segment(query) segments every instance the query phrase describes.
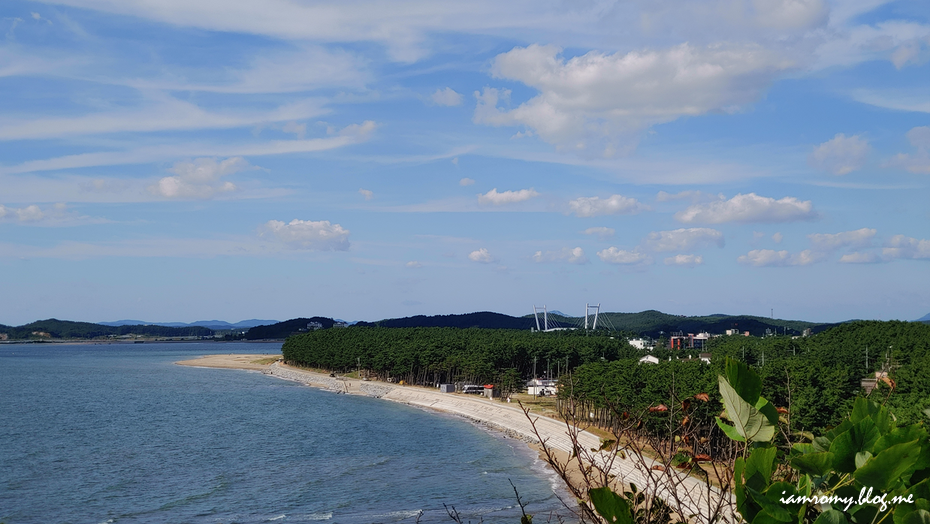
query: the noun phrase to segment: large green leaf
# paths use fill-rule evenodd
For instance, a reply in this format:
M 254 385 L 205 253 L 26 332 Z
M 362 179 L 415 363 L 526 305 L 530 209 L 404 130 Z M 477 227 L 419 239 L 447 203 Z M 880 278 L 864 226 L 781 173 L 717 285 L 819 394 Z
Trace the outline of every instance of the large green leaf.
M 739 432 L 735 427 L 728 424 L 724 423 L 720 417 L 715 417 L 716 422 L 718 426 L 730 439 L 741 442 L 746 442 L 746 440 Z
M 774 470 L 774 462 L 778 449 L 771 445 L 770 447 L 761 447 L 753 449 L 746 463 L 745 475 L 748 479 L 758 471 L 766 480 L 770 479 Z
M 919 458 L 921 447 L 919 441 L 915 441 L 894 445 L 871 458 L 855 471 L 854 476 L 860 484 L 882 491 L 888 491 L 894 485 L 900 481 L 902 474 L 912 467 Z
M 921 509 L 930 510 L 930 481 L 924 480 L 909 487 L 903 495 L 906 497 L 911 496 L 912 503 L 901 503 L 895 508 L 893 516 L 895 524 L 904 524 L 905 518 L 911 513 Z
M 759 401 L 758 397 L 751 403 L 741 397 L 723 376 L 718 376 L 719 388 L 724 404 L 727 416 L 733 423 L 738 433 L 746 440 L 757 442 L 764 442 L 771 441 L 775 434 L 775 427 L 762 412 L 757 409 L 754 404 Z
M 729 383 L 741 398 L 751 405 L 755 405 L 759 398 L 762 390 L 762 383 L 760 377 L 745 364 L 737 360 L 727 358 L 725 368 L 726 378 Z
M 834 454 L 830 452 L 814 452 L 793 457 L 790 461 L 791 465 L 803 473 L 819 477 L 826 475 L 831 470 L 834 459 Z
M 831 444 L 830 450 L 834 455 L 834 469 L 843 473 L 851 473 L 856 470 L 855 458 L 857 453 L 864 451 L 871 451 L 873 446 L 881 436 L 871 418 L 864 418 L 858 423 L 851 426 L 849 430 L 837 436 Z
M 887 409 L 882 406 L 863 397 L 858 397 L 854 403 L 853 410 L 850 416 L 851 422 L 857 423 L 866 418 L 871 418 L 875 424 L 880 433 L 884 434 L 891 430 L 894 426 L 894 422 L 890 413 Z
M 792 513 L 779 501 L 777 497 L 773 500 L 768 497 L 766 493 L 760 492 L 750 488 L 748 490 L 754 501 L 762 507 L 763 511 L 774 519 L 780 522 L 790 522 L 792 519 Z M 754 520 L 755 522 L 758 518 L 758 516 Z
M 830 509 L 820 514 L 814 522 L 814 524 L 848 524 L 848 521 L 843 513 L 835 509 Z
M 930 439 L 926 430 L 922 424 L 913 424 L 913 425 L 897 428 L 883 435 L 876 443 L 873 447 L 873 453 L 878 453 L 896 444 L 919 440 L 921 444 L 921 451 L 920 456 L 913 466 L 914 471 L 922 470 L 930 467 Z M 913 470 L 905 473 L 913 473 Z
M 903 524 L 930 524 L 930 512 L 921 509 L 911 513 L 904 518 Z
M 602 487 L 589 490 L 588 494 L 598 514 L 605 519 L 608 524 L 633 524 L 633 518 L 631 508 L 627 500 L 606 487 Z
M 734 491 L 736 496 L 737 510 L 746 522 L 752 522 L 759 512 L 760 508 L 749 499 L 746 490 L 744 474 L 746 463 L 742 457 L 738 457 L 734 463 Z

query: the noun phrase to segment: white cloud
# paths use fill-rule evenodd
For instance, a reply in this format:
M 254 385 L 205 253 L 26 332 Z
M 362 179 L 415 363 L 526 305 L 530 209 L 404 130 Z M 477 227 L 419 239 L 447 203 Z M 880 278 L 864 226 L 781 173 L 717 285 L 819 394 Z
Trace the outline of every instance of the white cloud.
M 514 191 L 509 191 L 499 192 L 495 188 L 485 194 L 478 194 L 478 200 L 479 204 L 501 205 L 519 202 L 531 199 L 540 195 L 533 188 Z
M 693 267 L 703 264 L 703 258 L 701 255 L 685 254 L 680 254 L 673 257 L 669 257 L 664 260 L 665 265 L 672 265 L 688 267 Z
M 459 106 L 462 102 L 462 96 L 451 88 L 447 87 L 444 89 L 438 89 L 431 95 L 431 99 L 436 105 L 447 106 Z
M 930 174 L 930 127 L 924 126 L 912 128 L 906 135 L 909 141 L 918 151 L 913 154 L 898 154 L 891 160 L 890 164 L 902 167 L 910 172 L 918 174 Z
M 636 214 L 642 211 L 646 211 L 650 210 L 649 206 L 642 204 L 634 198 L 625 197 L 619 194 L 615 194 L 603 200 L 598 197 L 581 197 L 569 202 L 570 212 L 580 217 L 587 217 L 620 214 Z
M 9 222 L 23 225 L 63 227 L 108 222 L 103 219 L 84 216 L 68 210 L 66 203 L 57 203 L 51 206 L 40 207 L 39 205 L 33 204 L 19 208 L 0 205 L 0 223 Z
M 678 200 L 691 200 L 692 202 L 711 201 L 720 198 L 720 195 L 709 194 L 698 190 L 688 190 L 673 194 L 663 191 L 658 191 L 656 198 L 656 202 L 662 202 Z
M 0 175 L 71 169 L 84 167 L 135 164 L 162 161 L 166 158 L 201 156 L 260 156 L 323 151 L 364 142 L 377 126 L 373 121 L 366 121 L 361 124 L 352 124 L 340 130 L 332 129 L 332 137 L 301 140 L 281 140 L 253 143 L 227 143 L 201 144 L 188 142 L 162 146 L 142 146 L 128 151 L 82 153 L 42 160 L 33 160 L 9 167 L 0 167 Z
M 644 253 L 637 251 L 632 251 L 622 250 L 616 247 L 611 247 L 597 252 L 598 257 L 603 261 L 608 263 L 624 265 L 641 264 L 651 264 L 653 259 Z
M 877 254 L 870 252 L 853 252 L 842 256 L 839 261 L 841 263 L 866 264 L 882 262 L 882 259 Z
M 772 235 L 772 240 L 776 243 L 781 243 L 783 239 L 783 237 L 782 233 L 778 232 L 777 232 Z
M 699 204 L 693 205 L 675 215 L 676 220 L 685 223 L 718 223 L 733 222 L 744 223 L 763 222 L 772 223 L 814 219 L 819 216 L 814 209 L 811 201 L 802 201 L 793 197 L 785 197 L 779 200 L 759 196 L 754 193 L 744 194 L 739 194 L 728 200 L 722 200 L 706 204 Z
M 261 236 L 269 235 L 275 239 L 296 248 L 319 251 L 344 251 L 349 249 L 350 245 L 348 238 L 350 231 L 345 229 L 340 224 L 332 224 L 328 221 L 307 221 L 295 219 L 288 223 L 275 220 L 271 220 L 264 224 L 260 230 Z
M 909 65 L 921 65 L 927 61 L 928 50 L 927 49 L 930 45 L 930 36 L 923 38 L 913 38 L 902 43 L 892 52 L 890 59 L 897 69 L 901 69 Z
M 819 145 L 809 156 L 808 161 L 812 167 L 838 175 L 844 175 L 856 170 L 860 169 L 864 166 L 871 148 L 867 140 L 857 135 L 847 137 L 840 132 L 832 139 Z
M 372 199 L 374 195 L 372 191 L 367 189 L 359 188 L 358 193 L 362 195 L 366 201 L 367 201 Z
M 531 129 L 544 140 L 565 149 L 601 149 L 609 157 L 617 147 L 627 147 L 639 131 L 652 125 L 715 111 L 730 111 L 755 101 L 777 72 L 793 65 L 762 46 L 721 44 L 698 46 L 686 43 L 671 48 L 610 54 L 594 51 L 565 60 L 559 47 L 534 45 L 524 48 L 519 47 L 497 56 L 492 66 L 494 77 L 518 81 L 538 90 L 539 95 L 511 110 L 498 109 L 498 102 L 509 97 L 509 92 L 486 88 L 483 93 L 475 93 L 478 103 L 474 116 L 474 122 L 497 126 L 522 125 Z
M 177 176 L 164 177 L 148 188 L 152 194 L 166 198 L 191 199 L 208 199 L 220 193 L 234 191 L 238 188 L 231 182 L 221 180 L 221 177 L 235 173 L 252 167 L 247 161 L 240 157 L 233 157 L 219 162 L 214 158 L 199 158 L 192 161 L 177 162 L 170 170 Z
M 460 179 L 459 184 L 461 186 L 469 186 L 474 184 L 475 180 L 465 177 L 467 178 L 464 178 Z
M 645 247 L 654 251 L 687 251 L 711 246 L 724 247 L 725 243 L 722 232 L 708 228 L 688 228 L 669 231 L 651 232 L 644 241 Z
M 74 136 L 135 132 L 153 132 L 179 130 L 224 129 L 251 126 L 264 123 L 309 119 L 329 112 L 322 108 L 323 101 L 315 99 L 306 99 L 296 103 L 283 105 L 275 109 L 262 111 L 228 111 L 222 112 L 205 110 L 190 102 L 179 100 L 163 95 L 149 95 L 153 97 L 143 107 L 102 112 L 73 117 L 56 117 L 17 119 L 8 117 L 0 120 L 0 140 L 47 139 Z
M 612 237 L 615 235 L 615 231 L 613 228 L 603 227 L 592 227 L 583 231 L 582 233 L 588 235 L 596 235 L 599 239 L 604 240 Z
M 824 254 L 810 250 L 805 250 L 796 254 L 791 254 L 786 250 L 777 251 L 766 249 L 760 250 L 753 250 L 737 259 L 738 263 L 760 267 L 783 266 L 806 266 L 824 259 Z
M 536 262 L 567 262 L 573 264 L 585 264 L 589 261 L 580 247 L 574 248 L 564 248 L 558 251 L 537 251 L 532 258 Z
M 291 121 L 293 122 L 288 122 L 282 126 L 282 131 L 286 133 L 291 133 L 296 135 L 298 139 L 304 139 L 306 131 L 306 123 L 299 123 Z
M 812 234 L 808 235 L 812 248 L 819 251 L 833 251 L 847 247 L 852 247 L 856 248 L 869 246 L 877 231 L 869 228 L 862 228 L 858 230 L 844 232 L 833 234 Z
M 752 13 L 755 22 L 760 26 L 783 30 L 812 27 L 824 23 L 827 19 L 829 8 L 826 2 L 822 0 L 753 0 L 751 4 L 753 9 Z
M 921 240 L 903 235 L 895 235 L 885 243 L 882 253 L 883 257 L 887 259 L 930 259 L 930 240 L 925 239 Z
M 481 248 L 471 252 L 468 256 L 469 259 L 475 262 L 482 263 L 492 263 L 497 262 L 497 259 L 492 256 L 486 248 Z
M 418 269 L 423 267 L 423 266 L 420 262 L 416 261 L 410 261 L 405 264 L 406 268 Z

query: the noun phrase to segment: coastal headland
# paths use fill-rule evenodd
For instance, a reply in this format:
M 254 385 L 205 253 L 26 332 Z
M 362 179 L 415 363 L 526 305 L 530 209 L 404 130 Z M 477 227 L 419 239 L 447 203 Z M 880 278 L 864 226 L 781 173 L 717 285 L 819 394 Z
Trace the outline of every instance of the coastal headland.
M 477 396 L 438 392 L 429 388 L 332 376 L 287 365 L 278 360 L 279 355 L 257 354 L 229 354 L 225 355 L 209 355 L 195 359 L 175 362 L 179 365 L 260 371 L 266 374 L 339 393 L 369 396 L 460 416 L 523 441 L 538 451 L 540 439 L 563 461 L 575 451 L 566 422 L 535 414 L 528 416 L 518 406 Z M 655 484 L 645 478 L 632 458 L 615 457 L 610 473 L 623 482 L 645 486 Z M 706 488 L 698 479 L 686 478 L 679 485 L 679 489 L 690 493 L 690 499 L 697 502 L 698 507 L 692 508 L 696 514 L 707 514 L 709 503 Z M 600 438 L 589 431 L 577 431 L 577 444 L 583 449 L 599 449 L 601 444 Z M 710 498 L 716 498 L 720 493 L 712 493 Z

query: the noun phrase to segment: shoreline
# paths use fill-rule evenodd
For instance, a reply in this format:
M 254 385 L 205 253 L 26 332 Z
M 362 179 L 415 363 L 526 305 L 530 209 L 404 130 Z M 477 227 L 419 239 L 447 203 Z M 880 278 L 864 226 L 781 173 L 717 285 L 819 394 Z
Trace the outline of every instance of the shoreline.
M 231 355 L 208 355 L 195 359 L 175 362 L 179 365 L 260 371 L 265 374 L 342 394 L 364 395 L 449 414 L 457 415 L 524 442 L 539 455 L 539 460 L 552 469 L 543 453 L 539 442 L 540 437 L 559 460 L 563 461 L 575 452 L 566 422 L 531 413 L 532 424 L 522 409 L 501 402 L 468 395 L 440 392 L 417 386 L 392 384 L 337 377 L 289 366 L 278 360 L 268 364 L 258 364 L 255 360 L 268 359 L 277 355 Z M 616 457 L 609 472 L 625 484 L 634 483 L 640 486 L 655 485 L 637 468 L 633 459 Z M 679 490 L 688 492 L 698 505 L 688 509 L 694 514 L 707 514 L 709 509 L 708 495 L 719 498 L 720 492 L 712 488 L 712 494 L 706 494 L 705 486 L 696 479 L 688 477 L 682 481 Z M 582 449 L 600 449 L 601 438 L 584 430 L 578 432 L 577 443 Z M 660 487 L 659 495 L 669 500 L 668 494 Z

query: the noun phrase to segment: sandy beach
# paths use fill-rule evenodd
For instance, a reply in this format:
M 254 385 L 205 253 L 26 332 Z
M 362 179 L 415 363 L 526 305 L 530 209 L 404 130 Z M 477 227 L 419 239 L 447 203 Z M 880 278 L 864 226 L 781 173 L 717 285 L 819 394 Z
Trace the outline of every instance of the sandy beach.
M 563 462 L 573 452 L 573 445 L 565 422 L 531 413 L 532 422 L 517 405 L 472 395 L 442 393 L 431 388 L 416 387 L 331 376 L 286 365 L 276 359 L 281 355 L 258 354 L 246 355 L 211 355 L 176 363 L 189 366 L 255 370 L 281 378 L 340 393 L 366 395 L 461 416 L 525 441 L 539 452 L 539 441 L 543 440 Z M 656 484 L 647 480 L 631 458 L 623 460 L 617 457 L 609 473 L 626 483 L 633 482 L 640 486 Z M 694 514 L 709 514 L 706 487 L 698 479 L 686 477 L 679 488 L 692 494 L 692 499 L 698 501 L 695 507 L 689 508 Z M 580 430 L 577 443 L 584 449 L 600 448 L 601 438 L 589 432 Z

